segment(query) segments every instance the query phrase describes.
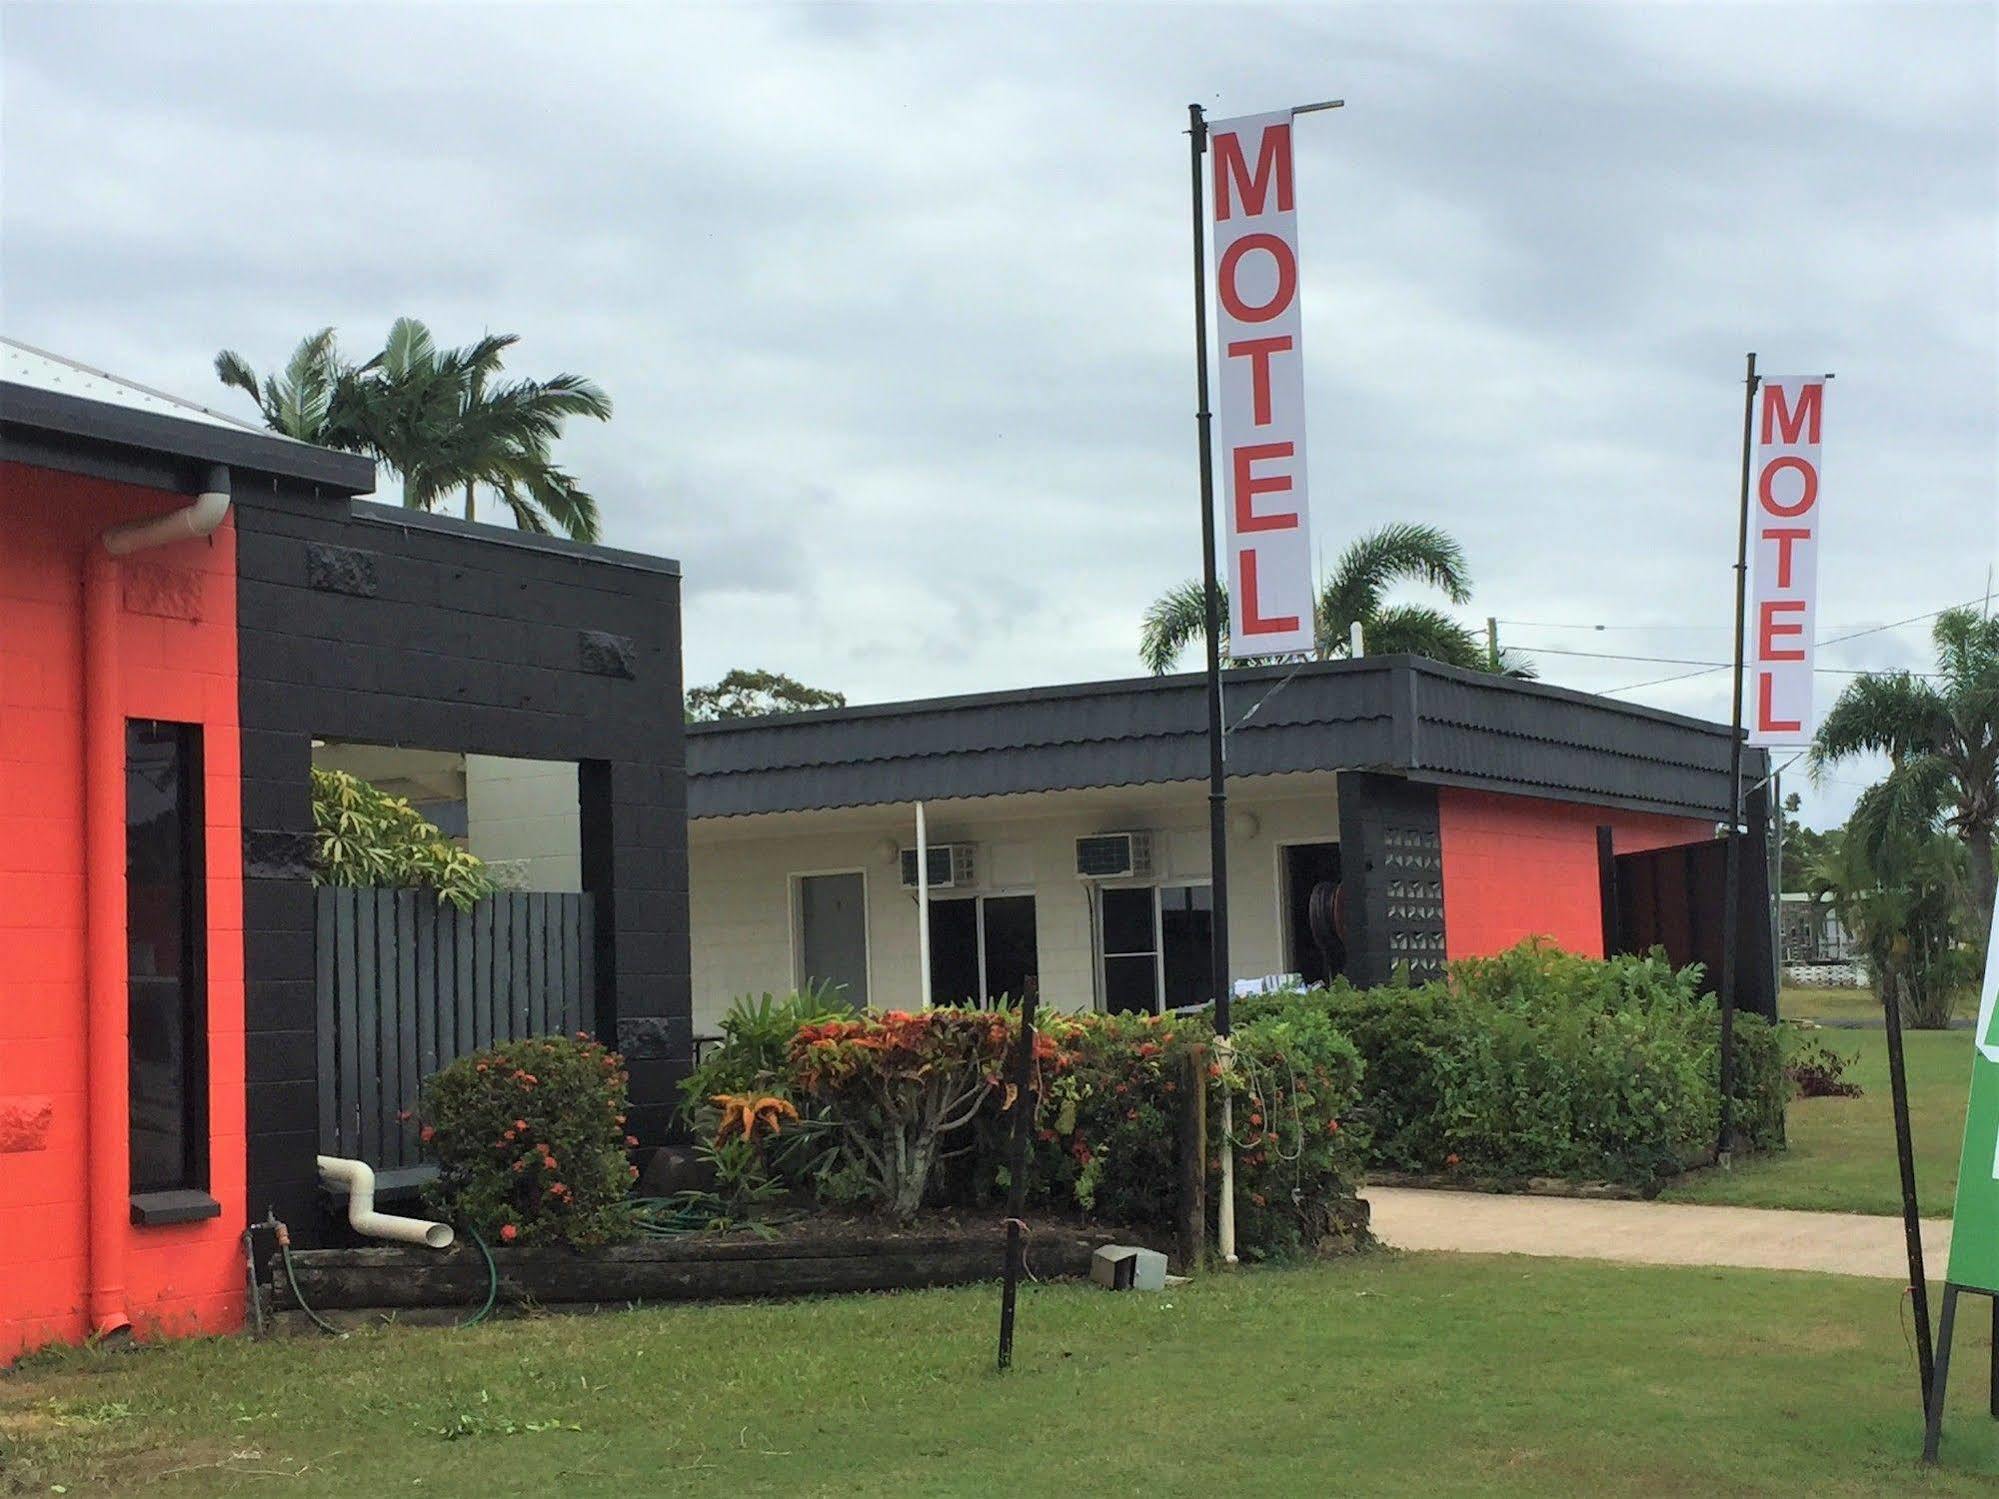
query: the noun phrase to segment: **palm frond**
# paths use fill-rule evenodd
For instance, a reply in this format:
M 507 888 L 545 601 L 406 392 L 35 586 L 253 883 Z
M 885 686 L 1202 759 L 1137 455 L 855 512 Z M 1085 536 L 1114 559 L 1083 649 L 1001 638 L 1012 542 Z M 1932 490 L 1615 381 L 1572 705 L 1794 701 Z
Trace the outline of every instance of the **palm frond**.
M 1365 644 L 1369 654 L 1410 654 L 1473 670 L 1486 669 L 1487 651 L 1471 630 L 1440 611 L 1419 605 L 1398 605 L 1380 609 L 1371 621 L 1364 622 Z
M 1206 591 L 1201 580 L 1189 580 L 1162 593 L 1146 610 L 1141 627 L 1140 657 L 1147 670 L 1161 676 L 1171 671 L 1188 645 L 1205 637 L 1207 615 Z M 1225 620 L 1228 607 L 1226 589 L 1220 589 L 1219 607 Z

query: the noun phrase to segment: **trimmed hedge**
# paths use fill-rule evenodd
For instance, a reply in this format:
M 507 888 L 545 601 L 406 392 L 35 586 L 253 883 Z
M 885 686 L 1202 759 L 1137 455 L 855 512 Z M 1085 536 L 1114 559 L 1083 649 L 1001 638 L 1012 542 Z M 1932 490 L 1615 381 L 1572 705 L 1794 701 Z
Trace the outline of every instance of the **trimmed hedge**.
M 1365 1069 L 1360 1113 L 1372 1129 L 1372 1165 L 1396 1170 L 1515 1179 L 1537 1176 L 1613 1181 L 1646 1188 L 1708 1158 L 1719 1128 L 1718 1015 L 1714 1000 L 1700 996 L 1698 966 L 1675 972 L 1661 955 L 1588 960 L 1532 941 L 1496 957 L 1454 962 L 1445 981 L 1415 988 L 1359 990 L 1344 985 L 1247 1001 L 1237 1011 L 1253 1020 L 1303 1010 L 1322 1015 L 1357 1047 Z M 1737 1014 L 1736 1120 L 1739 1139 L 1747 1149 L 1780 1148 L 1787 1091 L 1776 1030 L 1758 1016 Z

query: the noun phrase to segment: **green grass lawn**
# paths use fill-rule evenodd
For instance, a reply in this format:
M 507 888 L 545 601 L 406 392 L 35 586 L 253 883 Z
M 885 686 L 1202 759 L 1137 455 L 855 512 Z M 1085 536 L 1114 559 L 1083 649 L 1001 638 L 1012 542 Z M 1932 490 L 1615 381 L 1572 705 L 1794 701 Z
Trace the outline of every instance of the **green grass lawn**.
M 1780 991 L 1779 1005 L 1780 1013 L 1784 1019 L 1844 1020 L 1863 1020 L 1879 1024 L 1882 1019 L 1881 1003 L 1870 988 L 1806 988 L 1786 987 Z
M 0 1383 L 0 1482 L 28 1492 L 367 1494 L 1208 1495 L 1223 1494 L 1989 1494 L 1999 1477 L 1999 1427 L 1983 1413 L 1984 1317 L 1966 1317 L 1942 1471 L 1919 1469 L 1920 1423 L 1900 1292 L 1892 1282 L 1817 1276 L 1612 1266 L 1535 1259 L 1383 1254 L 1291 1270 L 1243 1272 L 1152 1297 L 1067 1285 L 1027 1289 L 1014 1371 L 992 1372 L 996 1287 L 737 1306 L 691 1306 L 489 1325 L 469 1332 L 388 1328 L 346 1339 L 216 1340 L 130 1352 L 55 1355 Z
M 1740 1162 L 1728 1173 L 1707 1169 L 1666 1190 L 1662 1198 L 1672 1201 L 1900 1214 L 1901 1200 L 1883 1030 L 1823 1030 L 1804 1033 L 1799 1039 L 1820 1042 L 1855 1061 L 1846 1074 L 1865 1090 L 1860 1098 L 1793 1099 L 1787 1112 L 1788 1150 Z M 1969 1089 L 1971 1032 L 1904 1032 L 1919 1203 L 1925 1216 L 1950 1216 Z

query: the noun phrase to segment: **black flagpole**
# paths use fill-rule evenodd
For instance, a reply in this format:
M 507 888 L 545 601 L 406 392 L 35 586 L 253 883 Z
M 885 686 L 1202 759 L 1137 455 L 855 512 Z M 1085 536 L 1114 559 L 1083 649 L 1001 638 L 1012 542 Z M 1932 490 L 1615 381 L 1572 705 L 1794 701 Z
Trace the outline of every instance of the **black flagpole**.
M 1738 542 L 1735 585 L 1733 702 L 1729 776 L 1730 798 L 1726 833 L 1720 1027 L 1718 1163 L 1725 1168 L 1731 1164 L 1734 1144 L 1733 1090 L 1735 1081 L 1734 1026 L 1738 961 L 1742 799 L 1744 637 L 1746 618 L 1747 559 L 1754 403 L 1758 383 L 1755 352 L 1747 354 L 1741 463 Z
M 1214 996 L 1216 1034 L 1226 1037 L 1231 1031 L 1224 723 L 1221 677 L 1221 617 L 1213 486 L 1206 287 L 1206 259 L 1202 161 L 1208 139 L 1202 106 L 1189 104 L 1197 371 L 1197 419 L 1204 581 L 1209 767 L 1209 809 L 1212 891 L 1211 984 Z

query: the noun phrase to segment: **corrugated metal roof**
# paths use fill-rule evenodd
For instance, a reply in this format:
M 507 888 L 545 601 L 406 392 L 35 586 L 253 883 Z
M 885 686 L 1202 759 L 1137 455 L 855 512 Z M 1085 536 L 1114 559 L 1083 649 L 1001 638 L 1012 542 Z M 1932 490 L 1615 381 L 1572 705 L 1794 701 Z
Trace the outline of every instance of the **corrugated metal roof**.
M 122 407 L 243 430 L 263 432 L 249 423 L 50 352 L 0 336 L 0 380 Z
M 1365 767 L 1418 779 L 1692 815 L 1722 816 L 1728 804 L 1726 727 L 1563 689 L 1463 671 L 1410 657 L 1232 671 L 1226 679 L 1230 771 L 1240 776 Z M 1191 674 L 879 705 L 690 727 L 687 747 L 690 816 L 701 818 L 968 797 L 1203 780 L 1207 768 L 1205 679 Z M 1749 775 L 1760 774 L 1761 755 L 1752 752 Z

